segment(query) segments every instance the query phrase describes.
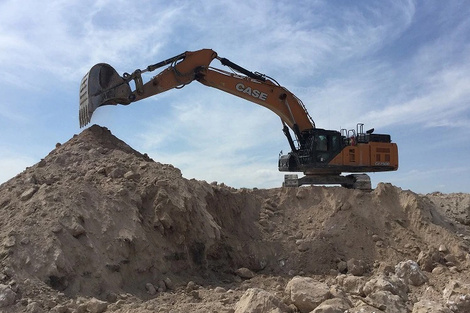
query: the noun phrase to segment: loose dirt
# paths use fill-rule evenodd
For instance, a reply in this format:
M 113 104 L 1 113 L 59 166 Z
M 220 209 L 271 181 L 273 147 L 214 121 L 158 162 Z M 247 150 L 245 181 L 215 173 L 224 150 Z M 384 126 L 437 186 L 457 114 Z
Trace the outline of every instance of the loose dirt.
M 294 312 L 299 309 L 287 298 L 286 285 L 295 276 L 310 277 L 333 288 L 345 289 L 340 277 L 358 276 L 366 281 L 380 274 L 391 274 L 399 262 L 415 260 L 428 279 L 427 283 L 409 288 L 405 312 L 411 312 L 415 303 L 421 300 L 434 301 L 448 308 L 453 308 L 443 293 L 448 284 L 458 280 L 462 285 L 470 284 L 470 195 L 434 193 L 423 195 L 381 182 L 372 193 L 336 187 L 311 186 L 299 188 L 237 189 L 222 184 L 185 179 L 178 169 L 169 164 L 162 164 L 131 148 L 105 128 L 94 125 L 53 150 L 41 161 L 0 186 L 0 288 L 0 312 L 234 312 L 241 297 L 249 288 L 260 288 L 278 297 Z M 347 290 L 345 295 L 352 304 L 351 312 L 365 296 Z M 393 312 L 383 307 L 377 307 L 377 312 Z

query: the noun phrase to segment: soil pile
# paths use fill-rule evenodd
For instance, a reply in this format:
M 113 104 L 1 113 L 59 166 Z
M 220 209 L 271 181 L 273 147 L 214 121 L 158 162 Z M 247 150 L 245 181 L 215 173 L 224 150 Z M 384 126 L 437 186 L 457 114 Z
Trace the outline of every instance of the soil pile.
M 185 179 L 176 167 L 154 161 L 117 138 L 105 128 L 94 125 L 55 149 L 37 164 L 0 186 L 0 311 L 9 312 L 228 312 L 326 312 L 322 305 L 352 312 L 440 312 L 462 312 L 470 307 L 470 296 L 465 296 L 470 289 L 470 194 L 435 194 L 421 195 L 383 183 L 370 193 L 338 187 L 318 187 L 259 189 L 235 189 L 222 184 Z M 319 300 L 299 299 L 299 294 L 322 294 Z M 255 306 L 259 299 L 266 307 Z

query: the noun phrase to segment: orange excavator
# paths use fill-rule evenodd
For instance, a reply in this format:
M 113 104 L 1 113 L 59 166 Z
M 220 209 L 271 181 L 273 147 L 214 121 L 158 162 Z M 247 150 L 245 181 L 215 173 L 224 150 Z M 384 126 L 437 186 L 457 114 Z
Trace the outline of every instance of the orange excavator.
M 216 52 L 209 48 L 196 51 L 188 51 L 147 67 L 143 70 L 137 69 L 132 74 L 124 73 L 121 77 L 112 66 L 102 63 L 94 65 L 81 81 L 79 114 L 80 128 L 90 123 L 93 112 L 99 107 L 105 105 L 126 105 L 175 88 L 181 88 L 195 80 L 204 85 L 215 88 L 263 106 L 279 116 L 291 151 L 287 154 L 279 156 L 278 169 L 285 172 L 301 172 L 305 175 L 299 179 L 297 174 L 285 174 L 284 186 L 299 186 L 307 184 L 338 184 L 348 188 L 371 189 L 370 177 L 365 172 L 373 172 L 394 171 L 398 169 L 398 149 L 396 144 L 392 142 L 389 134 L 375 134 L 373 128 L 364 132 L 363 124 L 359 123 L 355 129 L 328 130 L 317 128 L 302 101 L 272 78 L 258 72 L 252 72 L 224 58 L 219 57 Z M 164 66 L 168 66 L 147 82 L 143 82 L 142 73 L 151 72 Z M 232 71 L 226 71 L 209 66 L 215 58 Z M 130 81 L 135 83 L 135 90 L 131 90 Z M 358 174 L 341 175 L 342 173 L 362 173 Z

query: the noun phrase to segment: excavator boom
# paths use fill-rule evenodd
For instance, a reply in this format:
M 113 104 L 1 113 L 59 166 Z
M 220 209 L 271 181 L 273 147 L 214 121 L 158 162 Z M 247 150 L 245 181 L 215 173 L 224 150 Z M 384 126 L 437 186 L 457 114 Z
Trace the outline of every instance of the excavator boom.
M 392 143 L 389 135 L 374 134 L 362 132 L 362 123 L 356 130 L 341 132 L 316 128 L 314 123 L 301 100 L 273 79 L 257 72 L 252 72 L 224 58 L 219 57 L 216 52 L 208 48 L 196 51 L 188 51 L 147 67 L 143 70 L 137 69 L 131 74 L 125 73 L 121 77 L 112 66 L 102 63 L 94 65 L 81 81 L 79 116 L 80 127 L 84 127 L 90 122 L 94 111 L 101 106 L 122 104 L 127 105 L 175 88 L 180 88 L 195 80 L 204 85 L 215 88 L 265 107 L 280 117 L 287 140 L 292 151 L 286 155 L 280 155 L 278 167 L 280 171 L 306 173 L 305 177 L 298 179 L 291 175 L 286 175 L 285 186 L 308 184 L 340 184 L 347 187 L 367 189 L 367 175 L 340 176 L 344 172 L 372 172 L 396 170 L 398 166 L 398 152 L 396 144 Z M 168 66 L 147 82 L 143 82 L 141 73 L 150 72 L 167 65 Z M 230 68 L 231 72 L 209 66 L 214 59 L 220 60 L 221 64 Z M 130 86 L 131 81 L 136 85 L 133 91 Z
M 298 126 L 300 131 L 314 128 L 314 124 L 301 101 L 286 89 L 261 75 L 247 70 L 224 58 L 219 58 L 214 50 L 204 49 L 193 52 L 187 52 L 151 66 L 144 70 L 137 70 L 130 74 L 125 73 L 122 78 L 109 64 L 100 63 L 92 67 L 82 80 L 80 94 L 80 127 L 86 126 L 90 121 L 93 113 L 99 106 L 121 104 L 126 105 L 169 90 L 175 88 L 180 88 L 196 80 L 205 85 L 216 88 L 266 107 L 281 117 L 281 120 L 294 130 Z M 144 85 L 140 74 L 145 72 L 152 71 L 161 66 L 168 64 L 170 60 L 172 65 L 159 73 Z M 210 63 L 217 58 L 224 64 L 246 75 L 244 76 L 210 67 Z M 133 80 L 137 89 L 132 92 L 128 84 Z

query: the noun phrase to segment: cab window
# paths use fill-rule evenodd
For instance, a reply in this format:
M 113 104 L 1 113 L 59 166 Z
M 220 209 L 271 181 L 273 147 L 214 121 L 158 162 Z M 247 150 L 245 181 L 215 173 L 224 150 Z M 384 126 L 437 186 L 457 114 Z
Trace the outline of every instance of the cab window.
M 336 151 L 340 149 L 340 140 L 341 140 L 340 136 L 336 135 L 334 135 L 331 137 L 332 151 Z
M 328 139 L 326 135 L 319 135 L 317 136 L 316 145 L 316 150 L 319 151 L 327 151 L 328 149 Z

